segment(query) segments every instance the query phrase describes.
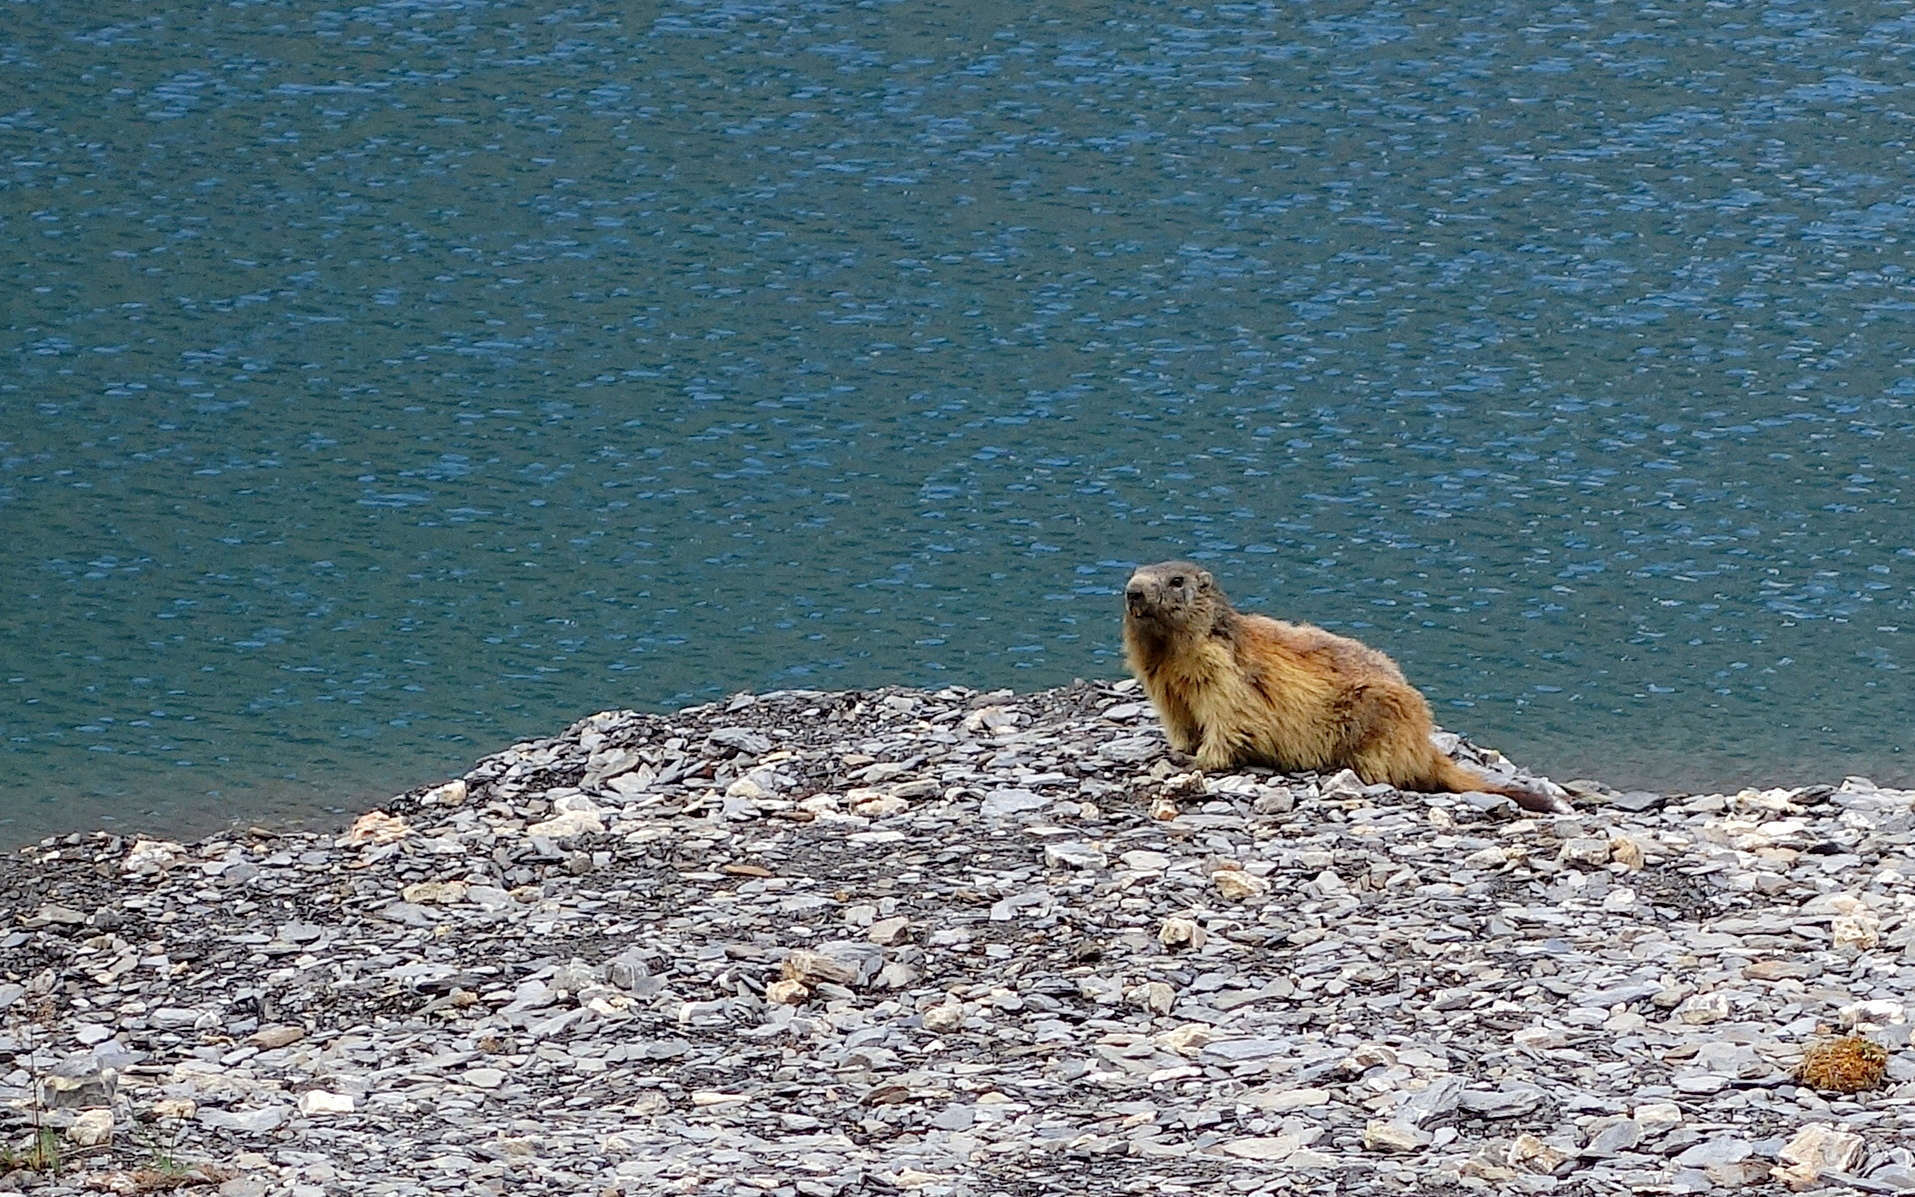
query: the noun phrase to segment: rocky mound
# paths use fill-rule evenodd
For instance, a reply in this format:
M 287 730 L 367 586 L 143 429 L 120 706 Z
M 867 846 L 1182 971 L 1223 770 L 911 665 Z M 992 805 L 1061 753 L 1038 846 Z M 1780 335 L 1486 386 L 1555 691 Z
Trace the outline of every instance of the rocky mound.
M 1915 1073 L 1905 1052 L 1915 975 L 1915 795 L 1866 784 L 1674 798 L 1577 785 L 1578 815 L 1538 820 L 1488 795 L 1408 795 L 1341 776 L 1197 775 L 1169 757 L 1150 711 L 1128 682 L 1016 696 L 959 690 L 768 694 L 661 716 L 611 711 L 486 759 L 460 781 L 398 797 L 341 836 L 245 830 L 186 845 L 97 835 L 52 839 L 0 864 L 0 1119 L 13 1187 L 47 1192 L 805 1194 L 1680 1192 L 1726 1187 L 1915 1191 Z M 1863 1031 L 1878 1048 L 1869 1088 L 1844 1097 L 1797 1082 L 1803 1050 L 1833 1028 Z

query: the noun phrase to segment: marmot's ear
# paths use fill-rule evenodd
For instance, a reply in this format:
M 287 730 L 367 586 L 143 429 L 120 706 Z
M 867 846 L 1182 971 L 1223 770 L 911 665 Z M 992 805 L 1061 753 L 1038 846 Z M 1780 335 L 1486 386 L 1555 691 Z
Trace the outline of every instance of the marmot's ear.
M 1198 570 L 1197 581 L 1200 588 L 1205 589 L 1211 588 L 1214 584 L 1214 580 L 1211 574 L 1206 570 Z

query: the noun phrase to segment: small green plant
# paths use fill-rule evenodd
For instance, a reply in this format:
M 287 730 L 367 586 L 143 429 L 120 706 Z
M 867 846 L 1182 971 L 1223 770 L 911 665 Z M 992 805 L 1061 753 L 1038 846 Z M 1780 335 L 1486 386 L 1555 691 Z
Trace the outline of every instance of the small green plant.
M 137 1172 L 157 1178 L 188 1178 L 195 1170 L 177 1159 L 172 1145 L 161 1142 L 156 1135 L 135 1129 L 135 1136 L 146 1149 L 149 1156 Z
M 33 1040 L 33 1022 L 27 1022 L 22 1030 L 26 1052 L 26 1063 L 31 1089 L 31 1136 L 25 1149 L 16 1149 L 12 1145 L 0 1144 L 0 1172 L 8 1172 L 22 1169 L 48 1173 L 56 1172 L 60 1165 L 59 1132 L 43 1124 L 44 1112 L 42 1082 L 37 1050 Z
M 133 1135 L 149 1154 L 143 1163 L 124 1175 L 133 1194 L 163 1193 L 194 1186 L 216 1185 L 237 1175 L 229 1170 L 208 1164 L 189 1164 L 181 1161 L 175 1154 L 175 1145 L 162 1142 L 155 1133 L 142 1131 L 136 1128 Z
M 60 1165 L 59 1142 L 58 1133 L 50 1128 L 37 1127 L 28 1145 L 23 1149 L 17 1149 L 9 1145 L 0 1145 L 0 1172 L 12 1171 L 21 1169 L 51 1173 L 57 1171 Z

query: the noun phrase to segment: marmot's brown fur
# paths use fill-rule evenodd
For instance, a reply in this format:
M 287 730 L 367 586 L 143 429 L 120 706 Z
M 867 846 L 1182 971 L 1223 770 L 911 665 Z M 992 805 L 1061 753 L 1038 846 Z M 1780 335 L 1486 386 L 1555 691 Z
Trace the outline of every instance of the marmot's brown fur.
M 1361 643 L 1314 627 L 1235 611 L 1208 572 L 1192 562 L 1174 561 L 1139 568 L 1126 585 L 1125 658 L 1161 717 L 1172 747 L 1192 755 L 1205 770 L 1261 763 L 1285 770 L 1352 769 L 1363 781 L 1423 792 L 1488 792 L 1510 797 L 1527 810 L 1561 813 L 1571 809 L 1563 799 L 1540 789 L 1493 782 L 1458 765 L 1432 743 L 1433 720 L 1427 703 L 1388 656 Z

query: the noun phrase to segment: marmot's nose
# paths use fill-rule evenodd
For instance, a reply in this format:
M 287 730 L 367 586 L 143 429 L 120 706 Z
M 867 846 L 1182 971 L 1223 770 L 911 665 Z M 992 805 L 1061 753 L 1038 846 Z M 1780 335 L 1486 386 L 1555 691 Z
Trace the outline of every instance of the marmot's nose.
M 1126 587 L 1125 594 L 1126 602 L 1130 607 L 1135 608 L 1143 606 L 1146 601 L 1147 595 L 1145 587 L 1140 583 L 1133 582 Z

